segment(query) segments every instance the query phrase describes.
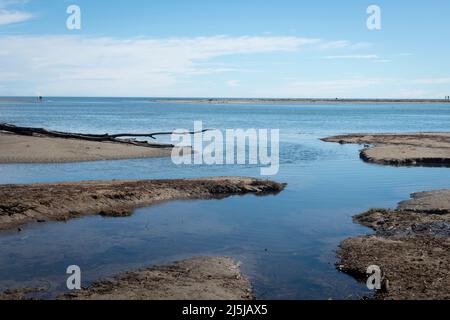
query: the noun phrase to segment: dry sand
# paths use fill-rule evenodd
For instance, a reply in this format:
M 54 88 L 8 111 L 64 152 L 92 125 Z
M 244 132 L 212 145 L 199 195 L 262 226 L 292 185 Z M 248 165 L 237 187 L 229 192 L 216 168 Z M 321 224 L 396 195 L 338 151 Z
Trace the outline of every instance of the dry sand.
M 4 133 L 0 133 L 0 163 L 55 163 L 74 162 L 104 160 L 128 159 L 135 158 L 162 157 L 170 156 L 173 148 L 154 148 L 137 146 L 118 143 L 106 142 L 96 142 L 79 140 L 17 135 Z M 191 152 L 190 148 L 185 148 L 184 152 Z
M 248 300 L 253 299 L 251 285 L 248 279 L 241 274 L 239 263 L 228 257 L 196 257 L 168 265 L 155 267 L 122 273 L 111 279 L 99 281 L 84 289 L 60 296 L 59 300 Z M 24 288 L 8 290 L 0 294 L 0 300 L 26 300 L 47 290 L 43 288 Z
M 352 275 L 358 279 L 365 281 L 367 268 L 372 265 L 376 265 L 380 267 L 384 275 L 384 288 L 375 295 L 375 299 L 450 299 L 450 190 L 439 190 L 435 191 L 413 194 L 411 200 L 402 202 L 395 210 L 373 209 L 354 218 L 355 222 L 371 228 L 375 231 L 375 235 L 354 237 L 343 241 L 338 253 L 339 259 L 337 267 L 342 271 Z
M 96 214 L 107 216 L 124 216 L 131 215 L 134 208 L 140 207 L 171 200 L 196 199 L 220 199 L 228 196 L 250 194 L 260 195 L 275 194 L 283 190 L 286 185 L 270 181 L 252 178 L 238 177 L 219 177 L 215 178 L 164 180 L 105 181 L 94 181 L 67 183 L 16 185 L 0 185 L 0 230 L 17 228 L 27 223 L 52 220 L 63 221 L 85 215 Z
M 343 144 L 365 144 L 372 145 L 361 150 L 361 159 L 368 162 L 387 165 L 408 166 L 450 166 L 450 133 L 410 133 L 406 134 L 352 134 L 332 137 L 321 139 L 326 142 L 335 142 Z

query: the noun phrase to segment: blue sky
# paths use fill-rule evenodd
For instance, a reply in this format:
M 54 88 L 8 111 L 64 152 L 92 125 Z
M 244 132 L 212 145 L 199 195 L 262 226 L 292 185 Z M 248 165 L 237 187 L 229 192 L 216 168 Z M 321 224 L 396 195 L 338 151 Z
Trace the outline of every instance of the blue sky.
M 63 1 L 59 0 L 0 0 L 0 95 L 91 96 L 234 97 L 401 98 L 442 98 L 450 93 L 450 0 L 422 1 L 354 1 L 222 0 L 107 1 L 102 0 Z M 74 4 L 81 8 L 81 30 L 70 30 L 66 27 L 67 7 Z M 381 30 L 370 30 L 366 27 L 367 7 L 374 4 L 381 8 Z

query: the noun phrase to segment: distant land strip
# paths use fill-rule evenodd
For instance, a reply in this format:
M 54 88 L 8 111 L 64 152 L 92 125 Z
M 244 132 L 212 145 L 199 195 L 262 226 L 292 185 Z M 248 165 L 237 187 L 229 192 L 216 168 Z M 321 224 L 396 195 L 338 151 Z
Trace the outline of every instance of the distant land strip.
M 372 104 L 387 104 L 391 103 L 400 104 L 442 104 L 446 103 L 450 104 L 450 100 L 446 99 L 337 99 L 323 99 L 301 98 L 290 99 L 276 98 L 235 98 L 237 99 L 229 98 L 197 98 L 199 99 L 191 98 L 159 98 L 157 99 L 150 99 L 149 102 L 176 103 L 189 103 L 212 104 L 276 104 L 281 103 L 286 104 L 299 103 L 322 104 L 333 104 L 340 103 L 344 104 L 349 103 Z

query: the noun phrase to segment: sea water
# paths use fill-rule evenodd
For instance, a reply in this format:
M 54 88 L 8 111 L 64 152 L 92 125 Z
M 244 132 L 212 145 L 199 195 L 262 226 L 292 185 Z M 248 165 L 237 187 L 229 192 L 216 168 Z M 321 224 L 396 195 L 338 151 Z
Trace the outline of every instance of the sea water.
M 2 98 L 0 102 L 0 121 L 26 126 L 43 127 L 55 130 L 92 133 L 149 132 L 192 128 L 195 121 L 203 121 L 204 127 L 219 129 L 280 129 L 280 172 L 271 179 L 288 184 L 286 190 L 274 197 L 236 196 L 222 200 L 176 201 L 136 210 L 134 216 L 122 218 L 85 217 L 68 221 L 26 225 L 22 232 L 10 231 L 0 233 L 0 289 L 34 286 L 50 288 L 46 298 L 66 291 L 66 267 L 75 264 L 82 269 L 82 286 L 127 270 L 167 263 L 194 256 L 209 255 L 230 256 L 241 262 L 241 269 L 250 279 L 258 299 L 357 299 L 369 293 L 365 285 L 335 270 L 336 251 L 341 241 L 349 237 L 370 233 L 369 229 L 353 223 L 352 216 L 373 207 L 395 207 L 398 202 L 409 198 L 409 193 L 450 187 L 450 170 L 446 168 L 416 168 L 383 166 L 364 163 L 358 157 L 361 146 L 326 143 L 318 139 L 332 135 L 359 132 L 391 132 L 450 131 L 450 105 L 433 104 L 216 104 L 157 102 L 142 98 L 48 98 L 38 104 L 35 98 Z M 260 168 L 251 165 L 213 166 L 199 165 L 177 166 L 168 158 L 145 159 L 56 164 L 0 164 L 0 184 L 115 179 L 185 178 L 211 176 L 259 176 Z M 167 136 L 158 141 L 170 142 Z

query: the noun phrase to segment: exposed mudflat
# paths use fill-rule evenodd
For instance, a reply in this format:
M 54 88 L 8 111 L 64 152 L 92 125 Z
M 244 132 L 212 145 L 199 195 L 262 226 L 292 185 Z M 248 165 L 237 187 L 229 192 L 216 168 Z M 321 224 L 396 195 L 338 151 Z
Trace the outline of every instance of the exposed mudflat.
M 159 266 L 122 273 L 111 279 L 97 282 L 90 287 L 61 296 L 57 299 L 66 300 L 248 300 L 253 299 L 251 286 L 249 280 L 241 274 L 239 264 L 231 258 L 225 257 L 197 257 L 164 266 Z M 44 290 L 27 288 L 7 291 L 0 294 L 0 300 L 18 300 L 27 299 L 29 295 Z
M 397 209 L 374 209 L 353 218 L 356 222 L 371 228 L 375 231 L 375 235 L 362 236 L 349 239 L 343 241 L 338 253 L 339 258 L 338 269 L 350 274 L 361 280 L 366 280 L 366 269 L 373 264 L 380 267 L 384 275 L 385 288 L 374 296 L 378 299 L 450 299 L 450 190 L 441 190 L 414 194 L 411 200 L 400 203 Z
M 31 222 L 62 221 L 86 215 L 98 214 L 106 216 L 124 216 L 131 215 L 133 209 L 140 207 L 171 200 L 198 199 L 219 199 L 234 195 L 254 194 L 259 195 L 275 194 L 282 191 L 286 185 L 266 180 L 241 177 L 218 177 L 216 178 L 161 180 L 104 181 L 93 181 L 66 183 L 15 185 L 0 185 L 0 230 L 14 229 Z
M 409 166 L 450 166 L 450 133 L 413 133 L 409 134 L 353 134 L 337 136 L 321 139 L 326 142 L 334 142 L 344 144 L 365 144 L 370 146 L 366 147 L 361 151 L 360 155 L 363 160 L 368 162 L 388 165 Z

